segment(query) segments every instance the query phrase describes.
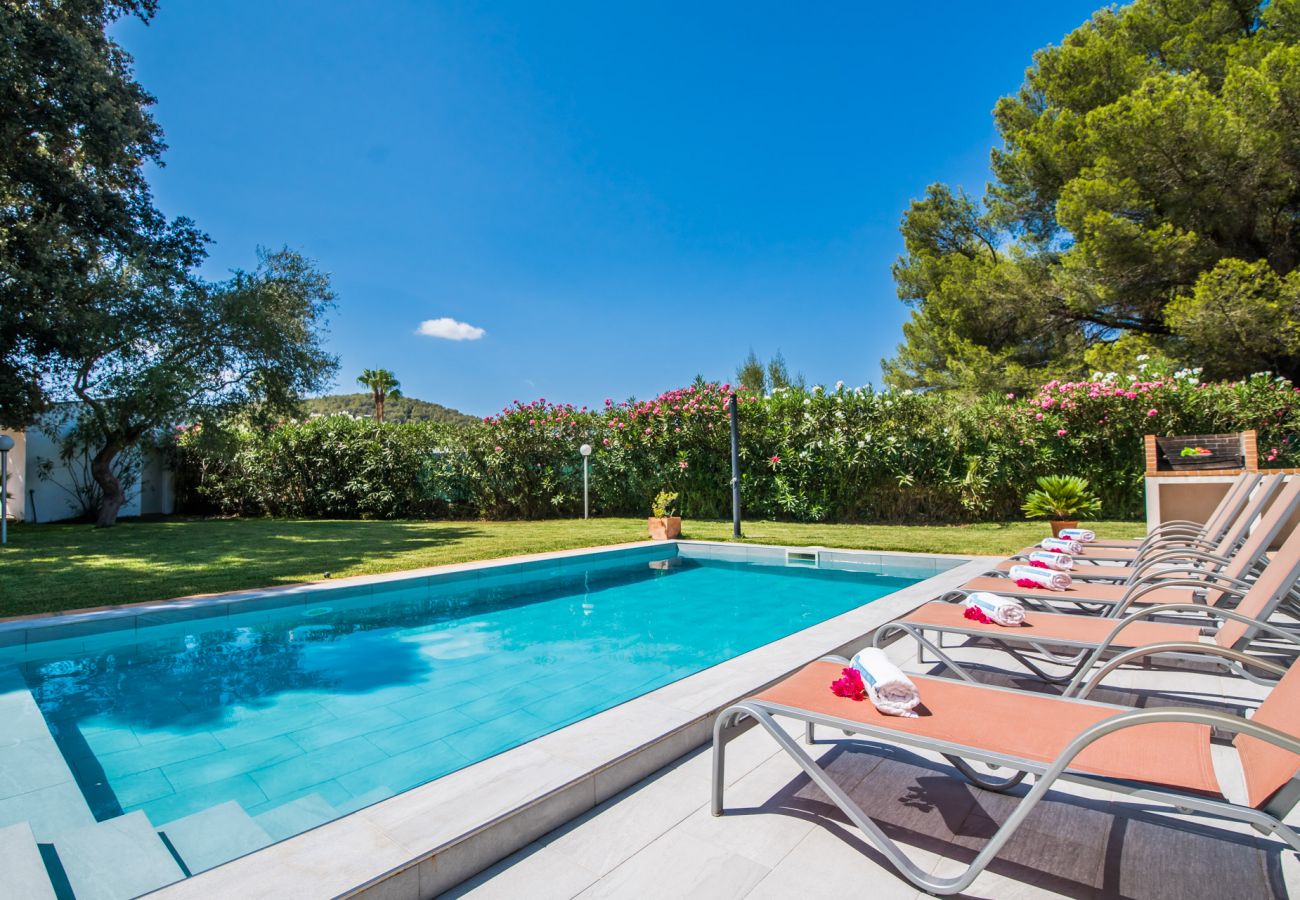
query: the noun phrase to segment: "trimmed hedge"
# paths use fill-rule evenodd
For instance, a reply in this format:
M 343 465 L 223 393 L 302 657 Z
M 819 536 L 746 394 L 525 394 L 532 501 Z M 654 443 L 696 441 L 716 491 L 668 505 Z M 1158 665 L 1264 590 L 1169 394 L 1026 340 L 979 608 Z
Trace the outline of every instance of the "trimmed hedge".
M 954 522 L 1018 518 L 1021 501 L 1037 475 L 1059 472 L 1086 476 L 1101 497 L 1107 517 L 1137 517 L 1142 511 L 1143 433 L 1188 434 L 1258 429 L 1264 464 L 1295 465 L 1300 389 L 1263 373 L 1235 383 L 1202 384 L 1193 369 L 1169 377 L 1108 376 L 1082 382 L 1048 382 L 1030 397 L 998 396 L 965 403 L 943 394 L 893 393 L 846 387 L 782 390 L 766 397 L 738 391 L 745 515 L 804 521 Z M 517 403 L 475 425 L 383 424 L 332 416 L 263 429 L 230 426 L 178 432 L 183 478 L 227 514 L 346 518 L 443 517 L 532 518 L 579 515 L 582 502 L 581 443 L 591 443 L 592 512 L 613 515 L 643 515 L 660 489 L 678 491 L 683 515 L 694 518 L 726 517 L 730 513 L 728 385 L 699 383 L 649 400 L 606 404 L 601 411 L 545 402 Z

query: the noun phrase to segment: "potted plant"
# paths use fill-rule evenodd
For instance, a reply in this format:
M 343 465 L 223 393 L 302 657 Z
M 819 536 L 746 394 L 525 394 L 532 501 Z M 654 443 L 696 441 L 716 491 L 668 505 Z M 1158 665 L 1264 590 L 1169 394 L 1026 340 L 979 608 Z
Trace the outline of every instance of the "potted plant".
M 1029 518 L 1050 518 L 1054 536 L 1059 536 L 1061 529 L 1077 527 L 1080 516 L 1093 516 L 1101 510 L 1101 501 L 1089 489 L 1089 482 L 1081 477 L 1066 475 L 1045 475 L 1036 479 L 1038 487 L 1027 495 L 1022 508 Z
M 654 499 L 652 506 L 652 515 L 648 520 L 648 525 L 650 537 L 655 540 L 666 540 L 676 538 L 681 534 L 681 517 L 674 514 L 679 494 L 675 492 L 661 491 Z

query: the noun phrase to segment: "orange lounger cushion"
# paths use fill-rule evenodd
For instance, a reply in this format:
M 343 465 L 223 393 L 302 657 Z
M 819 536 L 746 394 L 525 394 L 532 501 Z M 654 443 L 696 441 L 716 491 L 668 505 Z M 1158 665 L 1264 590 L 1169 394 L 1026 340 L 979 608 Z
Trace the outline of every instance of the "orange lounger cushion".
M 1050 764 L 1075 737 L 1096 723 L 1129 710 L 1124 707 L 1078 702 L 1050 696 L 1002 690 L 939 678 L 911 675 L 922 699 L 917 719 L 882 715 L 868 702 L 834 696 L 829 686 L 840 674 L 842 666 L 829 662 L 815 662 L 755 696 L 760 701 L 820 715 L 837 717 L 899 734 L 924 737 L 1033 762 Z M 1221 797 L 1210 754 L 1210 730 L 1207 726 L 1179 723 L 1160 723 L 1132 727 L 1107 735 L 1085 749 L 1069 767 L 1074 770 L 1105 777 L 1147 782 Z
M 1045 599 L 1065 599 L 1081 602 L 1117 603 L 1123 600 L 1126 592 L 1130 590 L 1129 586 L 1076 581 L 1067 591 L 1054 591 L 1043 588 L 1021 588 L 1008 578 L 989 576 L 982 576 L 971 579 L 961 586 L 964 591 L 985 591 L 1013 596 L 1041 597 Z M 1194 601 L 1192 589 L 1169 587 L 1154 589 L 1145 593 L 1138 599 L 1137 604 L 1190 603 Z
M 1072 569 L 1065 572 L 1076 580 L 1100 579 L 1125 580 L 1133 576 L 1134 569 L 1120 566 L 1108 566 L 1086 563 L 1077 565 Z M 1008 573 L 1012 567 L 1028 565 L 1027 563 L 1010 560 L 1006 560 L 995 564 L 994 570 Z
M 927 626 L 949 630 L 958 629 L 975 634 L 1018 641 L 1056 641 L 1088 646 L 1095 645 L 1106 639 L 1119 623 L 1120 619 L 1032 612 L 1027 610 L 1024 626 L 1006 627 L 965 619 L 965 604 L 938 601 L 924 604 L 901 619 L 907 623 L 923 627 Z M 1170 641 L 1197 642 L 1201 633 L 1197 626 L 1138 621 L 1126 626 L 1117 636 L 1112 647 L 1131 648 Z
M 1092 557 L 1109 560 L 1136 560 L 1137 556 L 1135 549 L 1096 547 L 1089 545 L 1084 545 L 1081 553 L 1072 555 L 1077 559 L 1086 559 Z M 1043 549 L 1038 544 L 1023 549 L 1017 555 L 1026 556 L 1034 552 L 1039 552 Z
M 1136 549 L 1132 549 L 1112 547 L 1100 547 L 1090 544 L 1083 544 L 1081 553 L 1073 555 L 1077 558 L 1097 557 L 1115 560 L 1134 560 L 1138 557 Z

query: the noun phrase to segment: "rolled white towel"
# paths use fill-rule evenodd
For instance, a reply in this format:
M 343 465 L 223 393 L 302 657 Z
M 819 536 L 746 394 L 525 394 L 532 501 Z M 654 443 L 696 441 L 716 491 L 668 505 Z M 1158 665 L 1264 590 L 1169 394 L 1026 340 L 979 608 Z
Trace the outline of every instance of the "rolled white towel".
M 1053 538 L 1045 538 L 1038 544 L 1042 549 L 1050 551 L 1057 550 L 1073 555 L 1077 555 L 1081 553 L 1083 548 L 1080 542 L 1074 540 L 1070 540 Z
M 1029 580 L 1043 587 L 1058 591 L 1064 591 L 1072 585 L 1072 580 L 1069 575 L 1062 572 L 1022 565 L 1012 566 L 1009 573 L 1011 580 Z
M 987 592 L 976 591 L 969 594 L 966 599 L 966 607 L 977 609 L 998 625 L 1009 627 L 1021 626 L 1025 620 L 1024 607 L 1019 601 Z
M 1076 528 L 1060 529 L 1059 536 L 1064 539 L 1073 540 L 1082 543 L 1090 543 L 1096 541 L 1096 536 L 1094 531 L 1088 529 Z
M 920 702 L 919 692 L 914 683 L 896 666 L 891 662 L 882 650 L 873 647 L 865 649 L 853 657 L 851 664 L 861 675 L 870 701 L 881 712 L 888 715 L 907 717 L 917 717 L 914 709 Z
M 1069 554 L 1039 550 L 1031 552 L 1028 556 L 1029 562 L 1040 562 L 1054 570 L 1063 571 L 1070 571 L 1073 567 L 1073 558 Z

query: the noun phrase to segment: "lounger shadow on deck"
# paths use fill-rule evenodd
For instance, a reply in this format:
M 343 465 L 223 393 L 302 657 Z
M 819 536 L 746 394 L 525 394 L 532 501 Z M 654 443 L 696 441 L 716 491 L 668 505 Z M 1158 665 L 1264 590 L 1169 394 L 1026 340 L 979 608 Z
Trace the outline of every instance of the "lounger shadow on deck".
M 1160 808 L 1137 801 L 1092 799 L 1055 790 L 1049 792 L 986 870 L 995 876 L 1069 897 L 1222 898 L 1225 879 L 1231 880 L 1235 897 L 1287 898 L 1278 842 L 1218 827 L 1212 823 L 1170 819 Z M 1028 790 L 1024 784 L 1005 794 L 987 793 L 964 782 L 956 770 L 900 748 L 877 746 L 863 740 L 845 739 L 834 742 L 819 740 L 816 746 L 829 748 L 814 757 L 891 839 L 952 861 L 953 867 L 968 865 Z M 727 807 L 727 816 L 782 814 L 814 823 L 882 868 L 882 877 L 892 877 L 892 867 L 886 857 L 862 837 L 841 810 L 802 772 L 759 807 Z M 958 897 L 988 896 L 979 883 Z

